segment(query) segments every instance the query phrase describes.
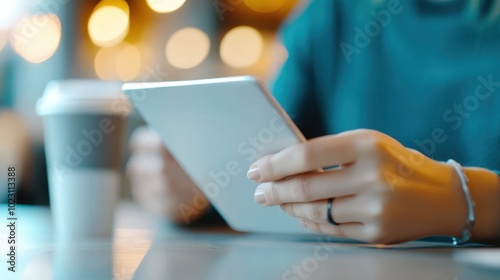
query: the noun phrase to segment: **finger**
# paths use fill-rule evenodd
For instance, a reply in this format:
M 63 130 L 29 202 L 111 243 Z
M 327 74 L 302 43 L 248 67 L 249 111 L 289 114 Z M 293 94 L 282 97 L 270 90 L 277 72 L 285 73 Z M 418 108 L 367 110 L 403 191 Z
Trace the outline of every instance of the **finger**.
M 293 216 L 302 220 L 306 220 L 311 222 L 329 224 L 327 217 L 327 200 L 322 200 L 308 203 L 287 203 L 280 206 L 282 210 Z M 362 208 L 358 207 L 356 201 L 356 197 L 340 197 L 333 200 L 332 205 L 332 217 L 336 223 L 361 223 L 366 219 Z
M 312 231 L 320 233 L 334 236 L 338 237 L 342 237 L 359 240 L 366 240 L 364 225 L 359 223 L 351 223 L 341 224 L 337 226 L 327 224 L 310 222 L 310 221 L 301 220 L 300 222 L 302 226 Z
M 264 183 L 258 186 L 255 192 L 255 201 L 266 206 L 277 205 L 285 203 L 298 202 L 308 202 L 336 197 L 347 196 L 357 194 L 361 189 L 362 184 L 359 183 L 358 177 L 353 176 L 354 170 L 347 168 L 335 170 L 319 173 L 311 173 L 295 176 L 288 179 L 282 180 L 275 182 Z
M 353 139 L 357 134 L 353 132 L 346 132 L 340 134 L 321 137 L 313 139 L 305 143 L 298 144 L 285 149 L 275 154 L 266 156 L 252 164 L 248 173 L 248 177 L 253 180 L 259 182 L 264 182 L 275 181 L 289 176 L 308 172 L 329 166 L 342 165 L 356 161 L 356 153 L 354 148 Z

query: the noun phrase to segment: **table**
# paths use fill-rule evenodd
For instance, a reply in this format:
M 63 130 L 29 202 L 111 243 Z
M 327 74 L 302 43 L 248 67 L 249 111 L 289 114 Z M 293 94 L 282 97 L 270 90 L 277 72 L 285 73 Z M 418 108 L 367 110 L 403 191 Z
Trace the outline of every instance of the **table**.
M 477 268 L 456 262 L 452 259 L 453 252 L 467 250 L 467 248 L 453 248 L 444 244 L 424 242 L 412 242 L 397 246 L 380 247 L 359 243 L 328 243 L 325 237 L 310 235 L 243 234 L 235 232 L 223 226 L 200 226 L 192 228 L 177 227 L 158 217 L 153 217 L 131 201 L 123 201 L 117 211 L 114 239 L 96 240 L 83 244 L 62 245 L 53 237 L 50 211 L 48 207 L 17 205 L 18 227 L 18 240 L 17 265 L 15 273 L 7 271 L 5 247 L 7 243 L 5 227 L 6 213 L 0 212 L 0 260 L 0 279 L 69 279 L 73 280 L 88 279 L 264 279 L 301 280 L 308 279 L 431 279 L 447 280 L 464 279 L 500 279 L 500 271 Z M 5 210 L 7 205 L 0 205 L 0 209 Z

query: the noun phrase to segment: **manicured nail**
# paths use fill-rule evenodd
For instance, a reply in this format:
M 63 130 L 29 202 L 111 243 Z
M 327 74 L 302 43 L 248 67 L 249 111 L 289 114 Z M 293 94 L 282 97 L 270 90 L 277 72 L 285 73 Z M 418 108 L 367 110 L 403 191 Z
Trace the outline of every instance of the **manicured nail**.
M 247 174 L 247 177 L 251 180 L 258 182 L 260 181 L 262 177 L 261 176 L 260 169 L 258 168 L 253 168 L 249 170 Z
M 257 188 L 255 192 L 254 197 L 255 202 L 256 202 L 263 205 L 266 203 L 266 199 L 264 191 L 259 188 Z

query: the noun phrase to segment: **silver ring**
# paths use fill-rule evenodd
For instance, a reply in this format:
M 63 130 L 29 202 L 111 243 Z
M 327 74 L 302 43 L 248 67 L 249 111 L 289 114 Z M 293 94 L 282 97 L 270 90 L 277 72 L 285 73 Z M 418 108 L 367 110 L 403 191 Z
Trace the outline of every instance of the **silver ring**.
M 332 216 L 332 205 L 334 198 L 330 198 L 329 200 L 328 198 L 327 209 L 327 219 L 329 223 L 335 226 L 341 225 L 338 223 L 336 223 Z

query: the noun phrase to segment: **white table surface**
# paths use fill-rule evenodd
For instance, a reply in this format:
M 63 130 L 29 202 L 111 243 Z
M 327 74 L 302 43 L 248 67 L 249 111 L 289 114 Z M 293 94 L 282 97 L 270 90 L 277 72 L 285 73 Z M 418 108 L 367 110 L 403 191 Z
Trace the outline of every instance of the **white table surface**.
M 48 207 L 18 205 L 16 210 L 18 247 L 16 273 L 7 271 L 6 257 L 7 235 L 6 205 L 0 205 L 0 279 L 69 279 L 73 280 L 88 279 L 280 279 L 294 280 L 315 279 L 434 279 L 439 280 L 472 279 L 476 280 L 500 279 L 500 268 L 483 268 L 458 262 L 453 257 L 454 252 L 458 254 L 477 249 L 457 248 L 438 243 L 416 242 L 382 248 L 358 243 L 331 243 L 318 241 L 318 236 L 297 236 L 236 233 L 223 226 L 211 227 L 179 228 L 162 219 L 153 217 L 132 202 L 125 201 L 120 204 L 116 217 L 116 229 L 112 240 L 94 240 L 80 244 L 63 245 L 53 237 L 50 211 Z M 490 248 L 481 248 L 487 251 L 495 250 Z

